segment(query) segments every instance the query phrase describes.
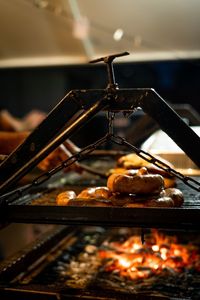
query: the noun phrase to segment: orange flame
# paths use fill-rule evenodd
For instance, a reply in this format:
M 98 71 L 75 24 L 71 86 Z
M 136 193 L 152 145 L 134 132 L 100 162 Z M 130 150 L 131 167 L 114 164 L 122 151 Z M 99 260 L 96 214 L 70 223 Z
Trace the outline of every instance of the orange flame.
M 178 243 L 176 238 L 163 235 L 154 230 L 149 240 L 143 245 L 141 244 L 140 237 L 136 236 L 132 236 L 124 242 L 111 242 L 106 245 L 107 249 L 99 249 L 99 257 L 103 260 L 104 270 L 108 272 L 116 271 L 121 276 L 127 277 L 131 279 L 136 279 L 147 278 L 153 275 L 161 273 L 165 268 L 170 269 L 177 273 L 182 272 L 185 268 L 190 269 L 192 268 L 197 271 L 200 271 L 200 256 L 198 252 L 198 247 L 190 244 L 184 245 Z

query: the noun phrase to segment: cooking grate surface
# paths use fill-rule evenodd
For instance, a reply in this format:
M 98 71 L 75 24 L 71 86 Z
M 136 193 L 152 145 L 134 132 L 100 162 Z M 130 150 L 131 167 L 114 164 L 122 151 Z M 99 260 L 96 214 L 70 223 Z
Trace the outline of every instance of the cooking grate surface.
M 198 192 L 196 192 L 187 186 L 182 182 L 180 182 L 182 181 L 178 182 L 178 188 L 183 192 L 184 196 L 184 207 L 188 207 L 195 208 L 199 209 L 200 207 L 200 193 Z M 199 183 L 200 181 L 200 177 L 198 177 L 198 181 Z M 195 178 L 196 179 L 197 181 L 197 178 Z
M 82 190 L 85 186 L 81 186 L 81 181 L 76 183 L 76 186 L 72 185 L 66 185 L 61 188 L 50 188 L 41 190 L 33 191 L 14 201 L 10 202 L 10 204 L 2 208 L 2 216 L 6 222 L 42 223 L 58 224 L 79 225 L 129 226 L 149 228 L 194 228 L 199 229 L 200 225 L 199 221 L 200 217 L 200 194 L 187 186 L 182 182 L 178 181 L 177 186 L 184 194 L 184 205 L 179 208 L 138 208 L 112 207 L 99 207 L 89 206 L 85 207 L 67 206 L 57 206 L 55 200 L 58 193 L 67 189 L 72 189 L 76 191 Z M 98 183 L 94 182 L 89 186 L 93 186 Z M 200 177 L 195 177 L 196 180 L 200 181 Z

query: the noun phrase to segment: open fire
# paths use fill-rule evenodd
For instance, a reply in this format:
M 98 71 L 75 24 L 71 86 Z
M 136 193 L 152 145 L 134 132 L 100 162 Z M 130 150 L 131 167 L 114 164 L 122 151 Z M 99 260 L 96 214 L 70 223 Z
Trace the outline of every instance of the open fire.
M 200 271 L 200 256 L 198 247 L 189 242 L 187 245 L 179 244 L 175 236 L 167 236 L 158 232 L 157 230 L 153 230 L 151 235 L 147 239 L 143 246 L 139 236 L 132 236 L 122 242 L 114 241 L 116 242 L 105 242 L 102 249 L 99 250 L 99 254 L 102 261 L 103 267 L 105 272 L 114 272 L 120 276 L 126 277 L 133 280 L 149 278 L 154 275 L 158 275 L 165 271 L 180 273 L 187 269 L 188 270 L 194 270 L 198 272 Z
M 16 278 L 15 282 L 26 288 L 29 284 L 31 289 L 34 288 L 48 287 L 48 290 L 59 290 L 63 293 L 81 293 L 81 295 L 87 295 L 86 299 L 94 299 L 98 296 L 102 299 L 134 299 L 133 296 L 136 295 L 136 299 L 200 299 L 200 255 L 199 238 L 196 232 L 179 232 L 175 235 L 170 232 L 168 234 L 154 230 L 145 232 L 145 244 L 141 243 L 140 229 L 122 228 L 117 228 L 107 229 L 99 227 L 90 228 L 86 227 L 81 230 L 74 235 L 65 243 L 65 239 L 55 250 L 51 251 L 44 257 L 44 261 L 39 262 L 39 267 L 33 264 L 33 270 Z

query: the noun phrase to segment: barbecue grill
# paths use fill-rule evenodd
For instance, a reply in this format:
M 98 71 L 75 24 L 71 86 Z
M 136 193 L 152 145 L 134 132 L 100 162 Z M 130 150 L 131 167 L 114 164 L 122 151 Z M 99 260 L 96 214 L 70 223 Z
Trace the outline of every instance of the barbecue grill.
M 9 223 L 22 223 L 59 224 L 59 228 L 50 235 L 44 236 L 42 240 L 11 259 L 2 263 L 0 276 L 1 282 L 1 295 L 6 299 L 28 299 L 56 299 L 60 297 L 64 299 L 132 299 L 133 295 L 138 299 L 168 299 L 169 293 L 162 293 L 150 291 L 127 291 L 120 289 L 112 290 L 111 285 L 105 293 L 97 281 L 87 282 L 85 287 L 75 287 L 63 284 L 63 276 L 61 282 L 57 270 L 54 277 L 46 280 L 46 275 L 52 273 L 53 262 L 63 250 L 70 260 L 70 256 L 67 249 L 71 249 L 71 244 L 76 248 L 75 253 L 80 253 L 85 246 L 84 236 L 90 236 L 91 240 L 95 240 L 95 247 L 102 244 L 111 231 L 110 227 L 127 227 L 141 228 L 142 242 L 144 238 L 144 231 L 148 228 L 192 230 L 199 230 L 200 202 L 200 177 L 191 177 L 185 176 L 174 170 L 151 155 L 131 145 L 122 138 L 113 134 L 112 123 L 115 113 L 122 111 L 129 113 L 140 107 L 155 120 L 166 133 L 171 137 L 196 165 L 200 165 L 199 159 L 200 139 L 195 133 L 153 89 L 119 89 L 115 82 L 112 63 L 115 57 L 124 55 L 128 53 L 121 53 L 93 61 L 93 62 L 104 61 L 107 65 L 109 84 L 105 90 L 91 90 L 71 91 L 52 111 L 48 116 L 16 150 L 0 165 L 1 179 L 0 183 L 1 203 L 1 221 L 2 225 Z M 67 206 L 57 207 L 55 200 L 57 194 L 68 188 L 76 190 L 80 190 L 86 183 L 83 178 L 72 183 L 60 181 L 60 177 L 52 177 L 59 171 L 73 163 L 88 158 L 89 154 L 108 140 L 118 144 L 127 146 L 141 157 L 167 171 L 172 175 L 177 177 L 177 187 L 183 191 L 185 201 L 182 208 L 140 208 Z M 99 110 L 107 110 L 109 117 L 109 131 L 107 135 L 92 145 L 88 146 L 68 159 L 56 168 L 38 177 L 28 184 L 22 187 L 16 187 L 17 182 L 32 169 L 47 155 L 95 115 Z M 96 179 L 89 185 L 105 185 L 105 179 Z M 194 285 L 194 297 L 199 297 L 199 290 L 195 288 L 197 284 L 195 280 Z M 52 262 L 48 255 L 50 249 L 54 249 Z M 23 267 L 28 265 L 30 266 L 26 273 Z M 69 114 L 66 121 L 66 110 Z M 187 298 L 177 296 L 181 299 L 191 299 Z M 99 280 L 99 274 L 95 273 Z
M 56 195 L 64 190 L 68 189 L 77 191 L 84 188 L 81 181 L 77 182 L 77 186 L 71 185 L 65 185 L 61 188 L 43 188 L 30 191 L 23 196 L 16 199 L 10 202 L 4 207 L 2 207 L 2 217 L 5 222 L 16 223 L 20 222 L 25 223 L 54 224 L 87 225 L 124 226 L 132 226 L 144 228 L 166 228 L 189 229 L 199 229 L 200 203 L 200 194 L 190 188 L 180 181 L 177 185 L 184 195 L 184 205 L 180 208 L 134 208 L 112 207 L 88 207 L 58 206 L 56 204 Z M 200 182 L 200 177 L 195 177 Z M 105 181 L 101 180 L 101 184 Z

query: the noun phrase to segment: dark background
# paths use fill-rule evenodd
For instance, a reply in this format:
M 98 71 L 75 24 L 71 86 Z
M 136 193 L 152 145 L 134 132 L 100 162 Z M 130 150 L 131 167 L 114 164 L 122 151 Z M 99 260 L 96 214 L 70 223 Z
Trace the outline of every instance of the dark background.
M 1 93 L 0 102 L 0 107 L 7 109 L 13 114 L 18 117 L 22 117 L 32 109 L 39 109 L 48 112 L 72 89 L 86 89 L 105 88 L 107 85 L 106 65 L 100 64 L 94 65 L 69 66 L 18 68 L 0 69 L 0 89 Z M 154 88 L 160 95 L 163 99 L 170 103 L 178 104 L 185 103 L 189 104 L 200 114 L 199 94 L 200 80 L 200 60 L 181 60 L 177 61 L 163 61 L 149 62 L 114 64 L 116 81 L 121 88 L 130 88 L 139 87 Z M 106 130 L 103 119 L 100 119 L 97 127 L 103 131 L 99 133 L 100 137 Z M 94 122 L 93 127 L 96 127 Z
M 33 108 L 37 108 L 48 112 L 69 90 L 73 89 L 88 88 L 105 88 L 107 84 L 107 76 L 105 66 L 96 64 L 96 65 L 71 66 L 65 67 L 44 67 L 5 69 L 0 69 L 0 89 L 1 93 L 0 102 L 0 106 L 8 109 L 17 116 L 22 116 Z M 181 61 L 170 61 L 138 63 L 115 64 L 115 77 L 120 87 L 127 87 L 131 88 L 138 87 L 152 87 L 160 94 L 162 98 L 173 103 L 189 103 L 200 113 L 199 95 L 200 79 L 200 60 L 183 60 Z

